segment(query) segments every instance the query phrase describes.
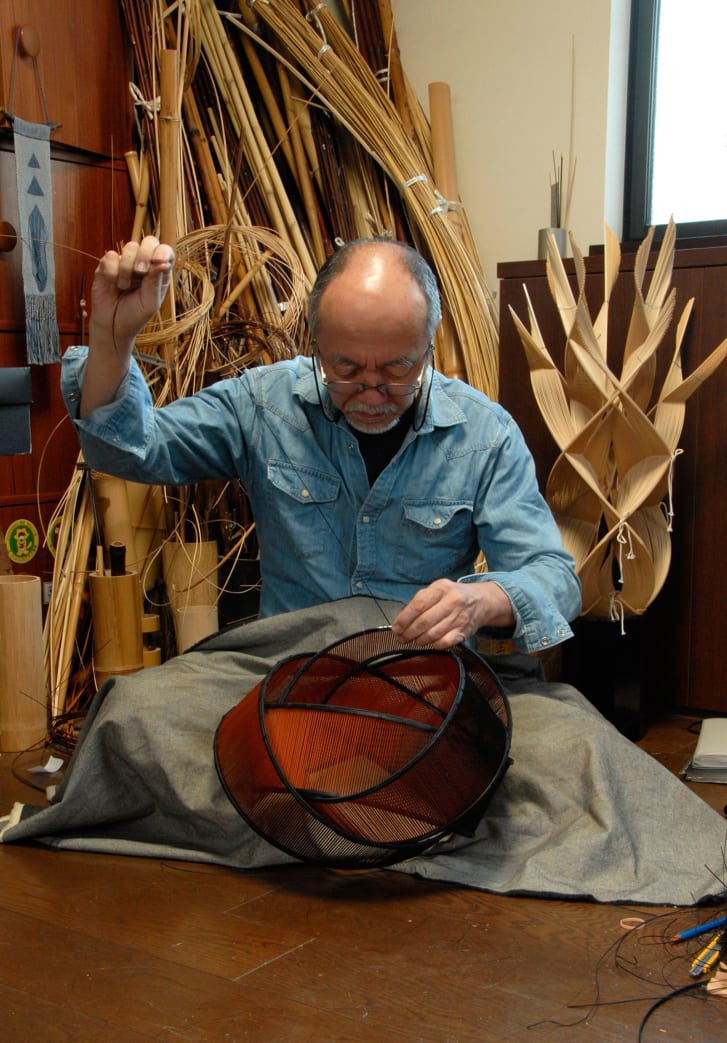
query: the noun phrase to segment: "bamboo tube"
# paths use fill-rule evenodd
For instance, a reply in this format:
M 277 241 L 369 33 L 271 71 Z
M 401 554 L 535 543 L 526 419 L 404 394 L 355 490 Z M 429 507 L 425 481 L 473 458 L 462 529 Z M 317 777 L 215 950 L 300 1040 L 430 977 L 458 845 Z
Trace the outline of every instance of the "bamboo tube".
M 187 604 L 205 605 L 214 604 L 218 593 L 217 576 L 218 549 L 215 541 L 184 542 L 177 540 L 171 540 L 165 543 L 162 551 L 163 571 L 171 606 L 175 609 Z
M 43 661 L 43 636 L 41 582 L 39 577 L 26 575 L 0 575 L 0 700 L 0 752 L 20 752 L 46 739 L 48 727 L 48 703 Z
M 205 637 L 217 632 L 219 627 L 217 604 L 213 605 L 187 605 L 176 610 L 175 617 L 175 628 L 178 654 L 182 654 Z
M 149 165 L 146 153 L 142 152 L 141 160 L 135 151 L 129 150 L 124 155 L 135 201 L 135 208 L 134 221 L 130 240 L 140 242 L 144 235 L 149 229 L 148 207 L 150 187 Z
M 161 624 L 159 615 L 155 613 L 147 613 L 142 615 L 141 627 L 143 638 L 143 665 L 145 669 L 161 665 L 162 659 L 162 652 L 159 642 L 161 637 L 160 632 Z
M 205 630 L 197 639 L 211 632 L 213 613 L 216 620 L 218 589 L 217 579 L 218 561 L 218 551 L 216 541 L 203 541 L 189 543 L 173 540 L 165 543 L 162 549 L 163 572 L 170 606 L 172 611 L 178 652 L 184 651 L 193 641 L 193 637 L 200 629 Z M 206 611 L 194 611 L 202 608 Z
M 125 480 L 95 471 L 91 473 L 93 493 L 104 545 L 107 550 L 112 543 L 117 542 L 123 544 L 127 549 L 127 562 L 129 568 L 136 568 L 134 535 L 131 522 L 127 486 Z
M 138 572 L 127 572 L 122 575 L 105 575 L 94 571 L 89 576 L 89 586 L 93 616 L 94 650 L 94 672 L 98 688 L 112 676 L 130 674 L 142 669 L 144 665 L 143 657 L 141 592 Z
M 454 136 L 451 109 L 451 94 L 449 84 L 441 82 L 433 82 L 428 85 L 434 175 L 436 184 L 445 201 L 454 205 L 454 209 L 447 210 L 447 219 L 461 239 L 462 229 L 461 203 L 458 186 L 454 145 Z
M 133 552 L 129 551 L 128 566 L 139 572 L 142 586 L 142 593 L 148 593 L 161 574 L 161 560 L 160 549 L 164 541 L 166 533 L 165 505 L 161 486 L 151 486 L 126 481 L 126 488 L 129 516 L 133 538 Z
M 178 53 L 171 49 L 163 49 L 160 55 L 160 83 L 161 91 L 159 136 L 160 142 L 160 215 L 159 219 L 160 239 L 164 242 L 174 246 L 177 240 L 177 207 L 179 188 L 179 138 L 180 124 L 178 104 Z

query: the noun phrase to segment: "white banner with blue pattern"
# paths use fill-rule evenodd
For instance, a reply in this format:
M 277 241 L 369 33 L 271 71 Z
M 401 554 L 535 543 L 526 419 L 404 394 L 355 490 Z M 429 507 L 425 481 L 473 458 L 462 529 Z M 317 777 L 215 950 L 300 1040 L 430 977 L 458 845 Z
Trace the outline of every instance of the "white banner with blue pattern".
M 60 362 L 59 334 L 56 313 L 50 145 L 51 125 L 30 123 L 14 116 L 12 120 L 14 135 L 19 214 L 22 243 L 23 288 L 25 297 L 27 358 L 29 363 L 46 364 Z

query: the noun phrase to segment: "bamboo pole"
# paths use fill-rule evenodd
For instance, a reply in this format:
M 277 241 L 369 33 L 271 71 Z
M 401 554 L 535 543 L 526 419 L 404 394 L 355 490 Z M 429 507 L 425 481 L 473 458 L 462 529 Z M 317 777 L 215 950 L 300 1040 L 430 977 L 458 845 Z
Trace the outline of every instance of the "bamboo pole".
M 124 155 L 135 201 L 135 209 L 134 222 L 131 235 L 131 241 L 140 242 L 143 237 L 149 230 L 149 218 L 148 209 L 150 186 L 150 180 L 148 159 L 145 152 L 141 152 L 141 158 L 134 150 L 129 150 Z
M 189 138 L 191 142 L 213 223 L 224 224 L 230 216 L 215 167 L 209 140 L 202 121 L 197 101 L 191 88 L 186 88 L 183 98 L 183 111 Z
M 159 136 L 160 140 L 160 214 L 159 219 L 160 239 L 174 247 L 178 238 L 177 215 L 180 164 L 179 160 L 180 122 L 178 100 L 179 88 L 177 51 L 167 48 L 160 53 L 160 79 L 161 91 Z
M 292 149 L 292 161 L 291 165 L 297 176 L 297 182 L 301 192 L 305 209 L 316 267 L 320 267 L 327 258 L 320 227 L 318 207 L 308 165 L 306 152 L 296 110 L 293 101 L 288 72 L 283 67 L 279 67 L 279 78 L 288 124 Z
M 81 609 L 86 587 L 89 557 L 93 535 L 93 521 L 89 493 L 89 482 L 85 482 L 83 471 L 76 471 L 72 482 L 59 506 L 60 522 L 53 576 L 53 596 L 49 605 L 44 630 L 44 660 L 50 695 L 52 718 L 64 712 Z

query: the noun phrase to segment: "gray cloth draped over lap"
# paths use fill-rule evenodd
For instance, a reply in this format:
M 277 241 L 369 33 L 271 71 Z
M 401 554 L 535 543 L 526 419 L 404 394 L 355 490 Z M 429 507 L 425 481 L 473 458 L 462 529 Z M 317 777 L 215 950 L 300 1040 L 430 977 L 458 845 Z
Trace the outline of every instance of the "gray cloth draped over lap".
M 513 723 L 510 765 L 473 838 L 455 837 L 427 853 L 397 864 L 392 869 L 493 892 L 651 904 L 688 905 L 723 893 L 725 821 L 683 783 L 616 730 L 571 686 L 543 681 L 537 658 L 503 657 L 499 675 L 509 697 Z M 214 761 L 214 734 L 220 721 L 280 660 L 297 653 L 314 652 L 351 633 L 388 623 L 398 606 L 365 598 L 353 598 L 231 627 L 160 667 L 107 682 L 94 701 L 64 780 L 49 808 L 16 805 L 3 824 L 3 843 L 37 843 L 55 848 L 200 861 L 245 869 L 290 863 L 294 860 L 261 838 L 233 808 L 218 779 Z

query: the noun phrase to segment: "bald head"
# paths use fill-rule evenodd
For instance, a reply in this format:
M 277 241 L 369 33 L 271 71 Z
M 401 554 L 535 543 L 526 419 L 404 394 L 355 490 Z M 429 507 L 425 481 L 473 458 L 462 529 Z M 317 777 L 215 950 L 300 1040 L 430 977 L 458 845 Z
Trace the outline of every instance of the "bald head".
M 323 326 L 332 326 L 344 333 L 354 328 L 359 334 L 383 339 L 398 338 L 406 330 L 410 336 L 415 328 L 427 343 L 431 341 L 441 318 L 441 306 L 436 279 L 430 267 L 419 253 L 405 243 L 387 239 L 359 239 L 343 245 L 329 258 L 320 271 L 310 296 L 308 310 L 309 323 L 314 340 L 320 336 Z

